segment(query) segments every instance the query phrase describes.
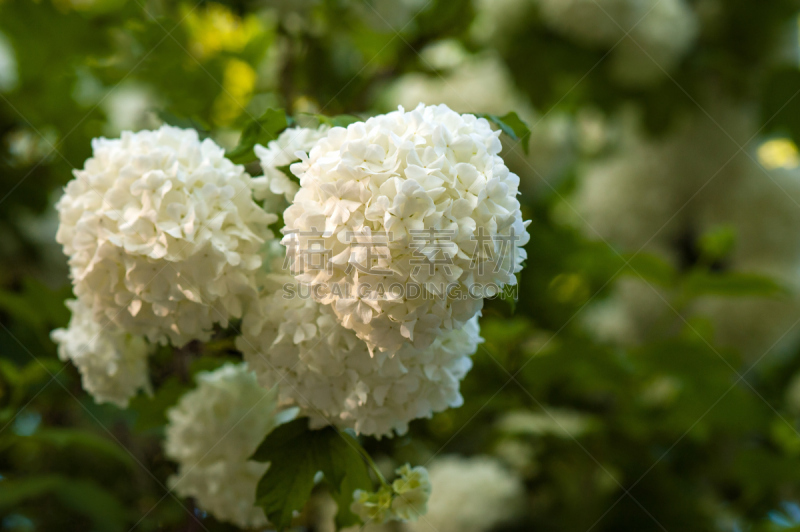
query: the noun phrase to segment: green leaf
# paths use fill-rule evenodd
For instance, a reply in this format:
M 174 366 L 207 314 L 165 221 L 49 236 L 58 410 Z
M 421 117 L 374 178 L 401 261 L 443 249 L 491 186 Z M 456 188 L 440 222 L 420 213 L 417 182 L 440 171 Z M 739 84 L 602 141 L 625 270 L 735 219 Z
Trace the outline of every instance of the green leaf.
M 499 116 L 490 114 L 483 114 L 477 115 L 485 118 L 499 127 L 501 131 L 507 135 L 513 140 L 521 143 L 525 154 L 529 154 L 529 144 L 531 133 L 529 126 L 516 114 L 518 113 L 512 111 L 503 116 Z
M 353 501 L 353 493 L 358 489 L 368 490 L 373 488 L 369 472 L 359 451 L 360 445 L 353 437 L 344 432 L 339 432 L 341 437 L 340 452 L 333 454 L 337 461 L 333 466 L 345 473 L 341 482 L 336 486 L 331 486 L 331 493 L 338 506 L 338 511 L 335 519 L 338 529 L 359 524 L 359 517 L 350 511 L 350 507 Z
M 33 302 L 28 300 L 22 296 L 12 292 L 0 291 L 0 309 L 6 312 L 13 318 L 30 326 L 35 329 L 40 329 L 43 325 L 43 321 L 41 316 Z
M 91 481 L 71 478 L 55 475 L 45 475 L 14 479 L 6 479 L 0 482 L 0 509 L 5 510 L 11 509 L 30 499 L 36 499 L 49 494 L 55 495 L 64 507 L 89 518 L 97 530 L 122 530 L 126 521 L 126 509 L 108 490 Z
M 293 512 L 301 509 L 309 498 L 314 485 L 314 477 L 318 469 L 313 453 L 313 441 L 309 440 L 308 418 L 301 418 L 278 427 L 269 434 L 253 455 L 252 460 L 270 463 L 270 467 L 258 483 L 256 494 L 256 505 L 262 507 L 269 520 L 280 530 L 290 527 Z
M 126 521 L 126 509 L 119 500 L 106 489 L 95 483 L 87 480 L 71 479 L 67 479 L 58 486 L 56 494 L 63 505 L 89 518 L 97 529 L 112 531 L 124 529 Z
M 211 128 L 207 123 L 197 116 L 188 117 L 179 116 L 165 110 L 157 110 L 157 116 L 165 123 L 172 126 L 184 129 L 192 129 L 196 130 L 201 138 L 204 138 L 208 136 Z
M 43 496 L 53 491 L 59 484 L 62 480 L 60 477 L 53 475 L 47 476 L 33 476 L 17 479 L 4 479 L 0 484 L 0 509 L 7 509 L 15 507 L 19 505 L 26 500 Z
M 786 289 L 768 277 L 757 274 L 733 272 L 717 273 L 702 271 L 695 271 L 687 275 L 684 287 L 688 297 L 695 297 L 707 295 L 717 295 L 735 297 L 776 297 L 786 293 Z
M 138 395 L 131 400 L 129 409 L 136 413 L 134 428 L 137 432 L 143 432 L 163 426 L 167 423 L 166 412 L 171 406 L 175 405 L 183 394 L 191 388 L 175 377 L 169 377 L 152 396 Z
M 500 299 L 505 302 L 509 304 L 512 316 L 515 313 L 518 299 L 518 286 L 505 285 L 500 293 Z
M 256 159 L 253 149 L 256 144 L 260 144 L 265 145 L 269 142 L 276 139 L 281 132 L 294 122 L 288 117 L 283 109 L 267 109 L 262 116 L 248 124 L 243 130 L 237 147 L 227 153 L 227 157 L 236 163 L 245 163 L 253 161 Z
M 326 124 L 332 127 L 346 127 L 351 124 L 362 120 L 359 116 L 344 114 L 330 117 L 320 114 L 313 115 L 318 119 L 321 124 Z
M 198 373 L 203 372 L 211 372 L 221 367 L 227 363 L 237 363 L 242 360 L 231 356 L 202 356 L 190 362 L 189 371 L 190 375 L 194 376 Z M 210 344 L 206 344 L 205 348 L 207 349 Z
M 353 491 L 360 488 L 371 489 L 369 474 L 358 444 L 352 437 L 330 426 L 319 430 L 309 430 L 307 418 L 300 418 L 279 426 L 266 437 L 251 459 L 261 462 L 270 462 L 269 468 L 258 484 L 256 495 L 256 504 L 263 508 L 268 518 L 280 531 L 291 525 L 293 512 L 301 510 L 310 496 L 314 486 L 314 476 L 321 471 L 339 506 L 337 522 L 354 524 L 358 520 L 349 510 Z
M 517 272 L 515 275 L 517 281 L 515 285 L 505 285 L 500 293 L 498 294 L 501 301 L 508 303 L 510 307 L 512 316 L 515 313 L 519 294 L 521 279 L 521 272 Z
M 662 287 L 669 287 L 673 285 L 677 277 L 677 271 L 671 264 L 656 255 L 648 254 L 632 254 L 623 256 L 627 263 L 622 273 L 642 278 L 646 281 Z
M 292 164 L 287 164 L 289 165 L 279 166 L 275 168 L 280 171 L 286 175 L 289 179 L 297 183 L 299 183 L 299 178 L 292 173 L 290 169 L 291 165 Z
M 135 469 L 136 465 L 131 455 L 117 444 L 106 438 L 82 430 L 62 428 L 40 428 L 35 434 L 29 437 L 57 447 L 66 447 L 73 446 L 83 448 L 97 455 L 104 455 L 121 463 L 129 469 Z
M 720 226 L 705 233 L 698 239 L 698 245 L 701 256 L 707 264 L 726 258 L 733 250 L 735 246 L 737 238 L 737 234 L 735 228 L 728 226 Z

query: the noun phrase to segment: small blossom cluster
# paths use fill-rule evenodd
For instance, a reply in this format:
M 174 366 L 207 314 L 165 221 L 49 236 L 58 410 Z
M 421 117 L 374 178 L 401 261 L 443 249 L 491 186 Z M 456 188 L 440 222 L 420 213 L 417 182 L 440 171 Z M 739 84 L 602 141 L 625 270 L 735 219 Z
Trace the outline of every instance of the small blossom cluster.
M 152 348 L 143 338 L 129 334 L 94 320 L 91 311 L 81 301 L 71 300 L 66 303 L 72 314 L 68 327 L 53 330 L 50 337 L 58 346 L 58 357 L 64 361 L 71 360 L 81 374 L 83 388 L 93 396 L 98 403 L 109 402 L 123 408 L 127 407 L 129 400 L 140 390 L 150 390 L 147 360 Z
M 230 522 L 242 527 L 264 526 L 267 521 L 262 509 L 255 506 L 256 485 L 269 465 L 248 460 L 260 443 L 278 422 L 276 415 L 276 394 L 259 386 L 254 373 L 244 364 L 233 365 L 229 363 L 214 371 L 200 373 L 196 376 L 197 388 L 182 397 L 176 406 L 168 410 L 165 449 L 166 455 L 179 464 L 178 472 L 168 480 L 170 487 L 183 497 L 194 497 L 199 507 L 221 520 Z
M 532 17 L 542 21 L 548 29 L 583 47 L 610 51 L 609 75 L 621 85 L 636 88 L 650 86 L 661 80 L 685 58 L 700 34 L 700 16 L 688 0 L 503 0 L 501 5 L 495 0 L 480 0 L 476 2 L 477 16 L 472 31 L 478 41 L 489 41 L 504 51 L 520 45 L 516 38 L 529 25 Z
M 427 505 L 427 512 L 424 518 L 404 526 L 408 532 L 487 532 L 512 521 L 519 516 L 523 507 L 525 488 L 519 476 L 511 472 L 496 459 L 488 456 L 479 456 L 468 458 L 456 456 L 444 456 L 433 461 L 429 467 L 430 480 L 433 490 Z
M 416 521 L 419 517 L 426 514 L 428 501 L 432 490 L 427 470 L 423 466 L 412 467 L 407 464 L 395 470 L 398 477 L 391 485 L 385 484 L 375 492 L 356 490 L 354 494 L 354 501 L 351 506 L 351 510 L 362 519 L 365 524 L 373 523 L 378 524 L 392 520 L 410 522 Z
M 298 184 L 287 176 L 285 171 L 291 163 L 299 161 L 298 152 L 308 153 L 316 142 L 326 134 L 328 127 L 323 126 L 319 128 L 308 128 L 296 127 L 287 129 L 279 135 L 277 139 L 268 143 L 266 147 L 259 145 L 255 145 L 255 153 L 259 159 L 264 175 L 253 179 L 254 197 L 259 200 L 268 199 L 272 196 L 278 197 L 283 196 L 287 202 L 291 202 L 299 188 Z
M 793 317 L 800 307 L 800 242 L 782 229 L 799 223 L 800 168 L 765 167 L 758 161 L 758 122 L 751 111 L 731 101 L 703 102 L 704 110 L 684 118 L 676 130 L 657 139 L 647 135 L 638 116 L 624 115 L 616 127 L 619 140 L 604 156 L 581 166 L 575 195 L 570 199 L 581 219 L 576 221 L 590 238 L 599 238 L 629 252 L 654 254 L 677 267 L 685 258 L 687 239 L 723 229 L 734 232 L 735 241 L 723 264 L 726 271 L 754 273 L 771 277 L 792 291 L 791 298 L 705 296 L 694 301 L 686 312 L 709 319 L 714 327 L 714 340 L 721 345 L 734 346 L 748 358 L 757 358 L 769 351 L 788 351 L 800 341 L 800 328 Z M 649 338 L 655 325 L 675 314 L 669 304 L 672 293 L 634 276 L 617 281 L 608 299 L 591 305 L 584 318 L 589 329 L 604 340 L 625 344 L 636 344 Z

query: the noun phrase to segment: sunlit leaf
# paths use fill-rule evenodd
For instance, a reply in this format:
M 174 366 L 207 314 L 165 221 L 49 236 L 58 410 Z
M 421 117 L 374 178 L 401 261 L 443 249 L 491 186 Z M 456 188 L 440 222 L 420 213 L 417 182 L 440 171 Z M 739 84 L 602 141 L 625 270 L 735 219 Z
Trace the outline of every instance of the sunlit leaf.
M 509 136 L 512 140 L 521 144 L 525 154 L 529 154 L 529 147 L 531 132 L 529 127 L 516 113 L 512 111 L 503 116 L 499 116 L 490 114 L 484 114 L 480 115 L 496 125 L 504 133 Z
M 253 149 L 256 144 L 266 145 L 269 142 L 276 139 L 281 132 L 293 123 L 292 119 L 288 117 L 283 109 L 267 109 L 260 117 L 252 121 L 243 129 L 238 145 L 226 154 L 228 158 L 237 163 L 245 163 L 253 161 L 256 159 Z

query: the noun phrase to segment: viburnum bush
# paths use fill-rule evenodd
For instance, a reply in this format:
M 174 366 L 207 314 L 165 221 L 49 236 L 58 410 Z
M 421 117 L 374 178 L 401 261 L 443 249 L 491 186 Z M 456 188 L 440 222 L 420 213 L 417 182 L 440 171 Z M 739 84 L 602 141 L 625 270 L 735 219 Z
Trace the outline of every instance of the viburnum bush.
M 197 374 L 198 387 L 167 412 L 165 453 L 181 465 L 169 485 L 221 520 L 244 526 L 290 526 L 293 512 L 303 508 L 320 471 L 338 503 L 338 523 L 412 521 L 424 514 L 431 487 L 424 467 L 403 466 L 390 486 L 354 436 L 392 437 L 406 433 L 409 421 L 464 404 L 458 385 L 473 365 L 470 358 L 482 341 L 478 319 L 484 296 L 500 297 L 518 282 L 528 239 L 517 198 L 519 180 L 501 159 L 500 131 L 486 118 L 422 104 L 412 111 L 400 110 L 343 126 L 289 127 L 288 117 L 272 122 L 267 146 L 252 145 L 244 134 L 236 158 L 257 157 L 264 175 L 252 177 L 209 138 L 201 141 L 197 131 L 168 126 L 93 141 L 93 152 L 57 204 L 60 224 L 57 238 L 68 258 L 75 296 L 69 327 L 52 332 L 63 359 L 71 359 L 83 376 L 84 387 L 96 400 L 125 406 L 140 389 L 150 390 L 147 356 L 162 343 L 177 347 L 210 341 L 215 332 L 240 319 L 235 345 L 247 362 Z M 494 119 L 516 139 L 527 134 Z M 373 491 L 369 467 L 382 486 Z M 281 199 L 289 203 L 284 211 L 275 207 Z
M 182 532 L 278 531 L 461 532 L 581 531 L 608 532 L 737 532 L 797 529 L 800 522 L 800 90 L 799 0 L 174 0 L 0 0 L 0 530 L 7 531 Z

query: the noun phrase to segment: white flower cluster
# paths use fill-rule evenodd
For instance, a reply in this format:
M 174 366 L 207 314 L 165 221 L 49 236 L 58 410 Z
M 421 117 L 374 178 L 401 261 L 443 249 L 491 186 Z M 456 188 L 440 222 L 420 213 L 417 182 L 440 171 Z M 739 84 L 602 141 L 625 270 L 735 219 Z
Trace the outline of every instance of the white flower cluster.
M 695 311 L 712 319 L 715 330 L 715 338 L 723 345 L 736 347 L 749 357 L 757 359 L 768 354 L 793 352 L 800 340 L 800 324 L 795 320 L 800 310 L 800 244 L 786 228 L 800 225 L 800 168 L 767 170 L 751 159 L 747 158 L 739 162 L 735 179 L 714 183 L 699 207 L 698 221 L 703 230 L 712 230 L 722 227 L 732 228 L 736 235 L 736 242 L 727 264 L 736 271 L 756 273 L 772 278 L 789 290 L 789 297 L 706 297 L 696 302 Z
M 338 426 L 356 429 L 358 433 L 377 436 L 392 435 L 392 431 L 402 434 L 407 431 L 408 421 L 463 404 L 458 385 L 472 366 L 470 357 L 481 341 L 477 316 L 469 320 L 462 328 L 442 333 L 426 349 L 417 349 L 406 343 L 393 357 L 379 351 L 372 358 L 366 345 L 353 332 L 340 325 L 331 306 L 280 289 L 261 298 L 261 312 L 249 314 L 243 324 L 243 334 L 236 343 L 264 387 L 279 386 L 281 401 L 299 405 L 317 426 L 332 423 Z M 270 280 L 276 286 L 293 286 L 293 278 L 276 276 Z
M 402 106 L 406 108 L 416 107 L 420 102 L 433 101 L 441 102 L 460 112 L 482 112 L 503 115 L 513 109 L 531 128 L 528 153 L 516 142 L 507 142 L 505 148 L 504 159 L 509 168 L 521 177 L 521 186 L 526 185 L 525 193 L 543 186 L 549 188 L 548 184 L 563 175 L 563 170 L 572 159 L 573 145 L 572 119 L 566 113 L 556 112 L 538 115 L 527 98 L 516 89 L 512 76 L 502 59 L 495 54 L 464 57 L 445 73 L 437 75 L 427 75 L 420 73 L 409 73 L 399 78 L 388 88 L 383 97 L 388 107 Z
M 199 507 L 223 521 L 227 521 L 246 528 L 265 525 L 267 520 L 261 508 L 254 506 L 256 485 L 269 465 L 248 460 L 261 442 L 276 424 L 276 392 L 263 389 L 246 364 L 227 364 L 214 371 L 200 373 L 196 376 L 197 388 L 183 396 L 177 405 L 168 411 L 165 448 L 166 455 L 179 464 L 179 471 L 169 479 L 169 484 L 181 497 L 194 497 Z
M 685 55 L 696 39 L 699 27 L 699 19 L 685 0 L 539 0 L 540 11 L 543 19 L 552 29 L 582 44 L 605 48 L 613 47 L 611 70 L 619 82 L 634 86 L 645 85 L 662 78 L 665 72 L 671 71 Z
M 415 108 L 420 102 L 437 101 L 461 112 L 477 112 L 492 113 L 501 115 L 513 109 L 527 118 L 535 114 L 530 104 L 515 86 L 511 74 L 502 59 L 496 54 L 473 55 L 459 60 L 443 75 L 427 75 L 417 72 L 404 75 L 390 85 L 383 96 L 388 107 L 402 106 L 406 108 Z
M 18 70 L 16 56 L 15 52 L 11 44 L 5 35 L 0 32 L 0 92 L 8 92 L 16 87 L 18 83 Z
M 52 330 L 51 337 L 58 346 L 59 358 L 64 361 L 71 360 L 81 374 L 83 388 L 92 395 L 96 402 L 101 403 L 110 402 L 123 408 L 127 407 L 129 400 L 141 389 L 149 390 L 147 358 L 152 348 L 143 338 L 131 335 L 117 329 L 108 322 L 102 324 L 95 321 L 90 310 L 77 300 L 69 300 L 66 304 L 73 313 L 67 328 Z
M 411 522 L 426 514 L 428 501 L 431 495 L 431 484 L 427 470 L 423 466 L 412 467 L 407 464 L 395 470 L 399 477 L 390 485 L 385 485 L 375 492 L 369 492 L 362 490 L 356 490 L 351 510 L 362 519 L 363 523 L 384 523 L 391 520 Z
M 633 11 L 634 24 L 629 33 L 612 53 L 611 74 L 622 84 L 634 87 L 646 86 L 664 78 L 667 73 L 673 70 L 686 55 L 695 42 L 699 31 L 699 20 L 686 0 L 653 0 L 642 2 L 637 0 L 632 3 L 638 8 Z
M 582 44 L 605 47 L 613 45 L 622 38 L 625 33 L 631 29 L 633 9 L 635 4 L 650 3 L 631 0 L 538 0 L 540 13 L 545 23 L 554 30 Z
M 528 237 L 517 198 L 519 178 L 508 170 L 500 156 L 499 132 L 493 132 L 488 122 L 473 115 L 460 115 L 446 106 L 420 106 L 411 112 L 400 110 L 329 131 L 302 161 L 291 166 L 302 186 L 285 214 L 284 242 L 298 280 L 310 286 L 313 297 L 321 303 L 330 304 L 339 321 L 366 342 L 371 352 L 397 353 L 409 341 L 417 349 L 426 349 L 444 332 L 460 328 L 482 309 L 482 297 L 493 295 L 504 286 L 516 284 L 515 273 L 521 269 Z M 325 253 L 308 256 L 311 250 L 322 248 Z
M 753 121 L 748 111 L 735 108 L 734 103 L 704 102 L 703 107 L 711 114 L 710 118 L 699 112 L 677 124 L 675 130 L 662 136 L 650 135 L 643 127 L 641 117 L 633 111 L 624 113 L 606 126 L 607 136 L 618 138 L 616 145 L 610 146 L 601 157 L 587 162 L 580 168 L 578 187 L 570 201 L 578 212 L 580 224 L 588 236 L 606 240 L 627 250 L 645 250 L 664 254 L 670 260 L 677 261 L 676 244 L 692 227 L 702 204 L 740 180 L 739 176 L 749 160 L 746 154 L 736 154 L 739 150 L 735 143 L 742 145 L 753 135 Z
M 519 43 L 514 39 L 519 31 L 528 25 L 531 17 L 536 12 L 537 4 L 530 0 L 474 0 L 475 18 L 469 32 L 472 41 L 482 44 L 490 44 L 495 48 L 505 51 Z
M 446 456 L 434 460 L 429 467 L 430 482 L 433 488 L 427 507 L 427 515 L 415 522 L 404 525 L 407 531 L 414 532 L 487 532 L 502 524 L 512 521 L 518 517 L 523 506 L 525 490 L 520 478 L 506 469 L 498 460 L 487 456 L 464 458 L 456 456 Z
M 289 178 L 281 168 L 289 165 L 300 160 L 296 152 L 303 152 L 307 154 L 318 140 L 324 136 L 329 128 L 325 125 L 315 129 L 298 127 L 287 129 L 280 134 L 277 139 L 268 143 L 267 147 L 256 145 L 254 150 L 260 162 L 264 175 L 253 179 L 255 199 L 264 199 L 270 196 L 283 196 L 287 202 L 291 202 L 299 187 L 296 183 Z
M 182 345 L 194 339 L 207 340 L 215 323 L 226 325 L 229 319 L 241 317 L 244 309 L 256 297 L 255 273 L 261 266 L 260 246 L 273 235 L 266 227 L 278 218 L 262 210 L 253 200 L 251 179 L 242 169 L 224 157 L 224 150 L 208 139 L 200 141 L 196 131 L 164 126 L 155 131 L 123 132 L 121 139 L 94 139 L 92 156 L 69 184 L 57 206 L 61 223 L 56 238 L 67 254 L 76 297 L 91 310 L 96 321 L 108 320 L 128 333 L 146 336 L 149 341 Z
M 677 267 L 693 240 L 706 232 L 728 227 L 736 231 L 735 247 L 723 265 L 727 271 L 766 274 L 793 290 L 795 296 L 783 298 L 709 296 L 698 299 L 685 312 L 711 319 L 718 344 L 737 347 L 749 358 L 758 358 L 770 350 L 788 349 L 800 339 L 800 330 L 793 318 L 800 306 L 800 242 L 782 229 L 800 223 L 800 169 L 767 169 L 756 162 L 757 154 L 750 141 L 757 137 L 758 125 L 749 109 L 726 102 L 704 103 L 713 120 L 699 111 L 672 133 L 656 139 L 639 130 L 636 120 L 624 120 L 618 150 L 607 157 L 586 164 L 581 171 L 576 195 L 571 199 L 586 235 L 620 247 L 624 251 L 656 254 Z M 610 298 L 591 307 L 584 318 L 590 329 L 604 339 L 633 345 L 649 338 L 655 325 L 681 319 L 670 306 L 673 295 L 634 276 L 617 283 Z

